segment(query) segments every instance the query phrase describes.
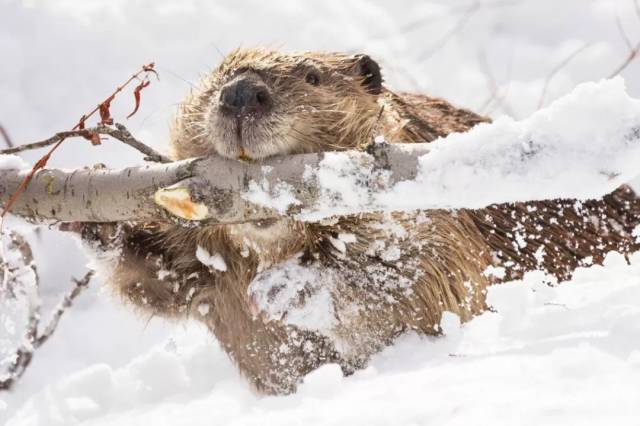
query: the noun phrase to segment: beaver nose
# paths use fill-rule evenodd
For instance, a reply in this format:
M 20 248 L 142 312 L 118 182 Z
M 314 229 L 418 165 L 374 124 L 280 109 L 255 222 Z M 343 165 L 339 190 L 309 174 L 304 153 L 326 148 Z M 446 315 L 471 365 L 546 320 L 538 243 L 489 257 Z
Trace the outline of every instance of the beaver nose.
M 220 94 L 220 104 L 222 112 L 235 115 L 251 113 L 256 114 L 262 114 L 266 113 L 271 109 L 272 103 L 271 96 L 268 89 L 265 84 L 252 78 L 245 77 L 233 81 L 222 87 Z

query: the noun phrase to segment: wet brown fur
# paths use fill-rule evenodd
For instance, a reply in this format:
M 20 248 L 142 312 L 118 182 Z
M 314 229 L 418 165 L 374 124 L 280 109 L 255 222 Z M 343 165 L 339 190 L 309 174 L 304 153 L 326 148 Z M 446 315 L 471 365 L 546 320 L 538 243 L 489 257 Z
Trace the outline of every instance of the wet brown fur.
M 292 392 L 303 376 L 324 363 L 339 363 L 347 373 L 365 365 L 370 356 L 410 329 L 428 335 L 438 334 L 442 312 L 456 312 L 464 322 L 485 310 L 486 286 L 499 280 L 485 274 L 488 266 L 506 267 L 506 279 L 520 278 L 526 270 L 543 269 L 561 281 L 569 278 L 573 270 L 592 255 L 592 263 L 601 263 L 607 250 L 627 252 L 639 249 L 630 233 L 638 222 L 640 204 L 631 190 L 622 188 L 601 200 L 578 203 L 568 200 L 496 205 L 481 210 L 435 211 L 391 215 L 371 214 L 340 218 L 322 223 L 299 223 L 286 220 L 262 230 L 251 224 L 187 228 L 162 224 L 127 226 L 120 234 L 123 248 L 110 281 L 124 298 L 149 313 L 176 318 L 195 317 L 206 324 L 243 373 L 261 392 L 282 393 Z M 190 95 L 180 109 L 173 134 L 172 148 L 176 159 L 211 154 L 235 157 L 248 156 L 257 160 L 274 154 L 349 149 L 366 146 L 379 133 L 392 142 L 429 142 L 453 132 L 464 131 L 487 119 L 438 99 L 420 95 L 394 93 L 374 82 L 368 57 L 317 53 L 290 54 L 256 49 L 234 51 L 203 83 L 202 88 Z M 286 318 L 270 318 L 257 311 L 248 292 L 250 283 L 261 273 L 297 257 L 297 263 L 323 268 L 333 274 L 332 298 L 336 323 L 331 330 L 312 330 L 287 324 Z M 222 145 L 230 132 L 223 121 L 212 127 L 217 113 L 215 105 L 219 88 L 240 73 L 256 75 L 273 90 L 275 113 L 244 136 L 247 149 Z M 195 258 L 197 246 L 222 255 L 228 267 L 225 272 L 209 269 Z M 320 84 L 311 86 L 304 81 L 308 72 L 319 73 Z M 340 235 L 353 235 L 351 242 L 340 244 Z

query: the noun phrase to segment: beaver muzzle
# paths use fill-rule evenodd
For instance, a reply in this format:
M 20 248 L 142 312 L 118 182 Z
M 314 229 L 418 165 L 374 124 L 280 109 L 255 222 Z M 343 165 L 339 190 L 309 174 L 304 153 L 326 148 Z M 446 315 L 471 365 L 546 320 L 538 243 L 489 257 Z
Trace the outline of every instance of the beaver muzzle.
M 219 100 L 220 104 L 220 110 L 223 115 L 236 117 L 238 119 L 242 119 L 248 116 L 255 116 L 257 117 L 265 115 L 271 111 L 273 104 L 271 95 L 268 87 L 259 78 L 251 76 L 240 76 L 222 87 Z

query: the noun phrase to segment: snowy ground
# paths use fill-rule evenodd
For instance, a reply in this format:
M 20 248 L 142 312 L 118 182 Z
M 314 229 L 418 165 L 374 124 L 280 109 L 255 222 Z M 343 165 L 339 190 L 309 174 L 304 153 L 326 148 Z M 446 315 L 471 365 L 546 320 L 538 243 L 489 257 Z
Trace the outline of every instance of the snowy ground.
M 0 425 L 128 424 L 430 424 L 637 424 L 640 414 L 640 257 L 634 256 L 630 266 L 613 254 L 605 266 L 580 270 L 573 281 L 551 289 L 539 275 L 492 289 L 489 297 L 497 312 L 487 313 L 459 329 L 454 318 L 444 319 L 448 337 L 434 340 L 408 336 L 374 359 L 370 368 L 345 379 L 330 365 L 309 376 L 297 395 L 277 398 L 254 396 L 215 343 L 198 325 L 178 325 L 137 317 L 109 297 L 97 281 L 64 318 L 56 335 L 37 353 L 32 366 L 12 394 L 0 394 Z M 618 15 L 632 43 L 640 39 L 640 25 L 629 0 L 487 1 L 475 9 L 470 1 L 411 2 L 390 3 L 382 1 L 272 2 L 142 1 L 0 0 L 0 122 L 18 144 L 38 140 L 70 125 L 141 64 L 155 59 L 163 79 L 145 91 L 143 106 L 129 126 L 140 137 L 162 148 L 173 109 L 199 75 L 214 66 L 222 54 L 239 45 L 266 45 L 293 50 L 314 49 L 367 52 L 381 61 L 389 87 L 431 93 L 496 117 L 505 114 L 522 119 L 538 109 L 546 77 L 577 48 L 588 45 L 550 80 L 543 104 L 571 91 L 578 83 L 607 77 L 625 58 L 628 50 L 615 24 Z M 69 276 L 82 276 L 85 261 L 74 242 L 56 231 L 31 235 L 43 276 L 45 313 L 69 286 Z M 68 143 L 51 162 L 51 166 L 75 167 L 102 162 L 114 167 L 141 161 L 138 155 L 112 143 L 95 148 L 79 140 Z M 623 71 L 629 95 L 640 99 L 640 61 Z M 122 117 L 131 110 L 133 100 L 123 96 L 116 104 L 114 115 Z
M 345 379 L 336 365 L 327 365 L 308 376 L 296 395 L 285 397 L 260 397 L 251 393 L 235 373 L 228 360 L 200 328 L 190 327 L 119 367 L 112 362 L 97 362 L 45 387 L 20 408 L 8 425 L 69 425 L 73 424 L 100 425 L 178 424 L 199 425 L 223 424 L 238 425 L 342 425 L 346 424 L 393 425 L 444 424 L 459 425 L 492 423 L 498 425 L 636 424 L 640 416 L 640 344 L 640 254 L 634 255 L 629 266 L 620 254 L 611 253 L 603 266 L 579 269 L 571 282 L 553 288 L 543 284 L 542 274 L 534 273 L 519 281 L 492 288 L 488 299 L 497 312 L 487 312 L 460 328 L 456 316 L 446 316 L 441 323 L 447 335 L 438 339 L 407 336 L 375 358 L 367 369 Z

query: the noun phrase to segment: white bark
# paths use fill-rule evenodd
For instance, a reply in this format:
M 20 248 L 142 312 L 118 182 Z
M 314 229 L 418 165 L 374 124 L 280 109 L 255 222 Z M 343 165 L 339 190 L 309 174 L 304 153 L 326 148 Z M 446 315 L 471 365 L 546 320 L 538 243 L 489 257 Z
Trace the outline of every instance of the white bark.
M 146 165 L 119 170 L 99 169 L 85 169 L 69 171 L 46 169 L 39 171 L 11 209 L 13 214 L 36 220 L 80 221 L 84 222 L 141 221 L 161 221 L 172 220 L 171 215 L 190 220 L 203 220 L 214 223 L 235 223 L 276 217 L 283 214 L 294 215 L 305 209 L 313 209 L 320 193 L 317 179 L 307 177 L 309 170 L 317 169 L 326 154 L 314 153 L 273 158 L 260 163 L 246 163 L 218 157 L 200 158 L 165 164 Z M 363 173 L 387 170 L 392 172 L 393 178 L 387 184 L 415 178 L 418 169 L 417 158 L 429 150 L 427 144 L 399 145 L 380 144 L 372 146 L 374 155 L 358 151 L 345 152 L 340 154 L 360 167 Z M 264 193 L 276 197 L 284 185 L 293 191 L 297 201 L 284 210 L 249 201 L 247 194 L 255 194 L 256 184 L 260 188 L 272 188 Z M 0 170 L 0 204 L 4 205 L 25 176 L 26 171 Z M 362 183 L 373 190 L 380 182 L 371 181 Z
M 219 223 L 246 222 L 285 215 L 303 220 L 317 220 L 331 216 L 373 211 L 402 211 L 443 208 L 480 208 L 497 203 L 563 198 L 582 199 L 599 198 L 637 177 L 640 171 L 640 101 L 627 96 L 622 79 L 580 85 L 569 95 L 522 121 L 501 118 L 490 124 L 481 124 L 463 134 L 454 134 L 428 144 L 371 144 L 365 152 L 318 153 L 277 157 L 256 164 L 214 157 L 116 170 L 41 170 L 11 208 L 12 213 L 38 220 L 83 221 L 164 221 L 178 218 Z M 5 204 L 25 175 L 15 170 L 0 170 L 0 204 Z M 129 143 L 132 137 L 118 128 L 110 134 Z

